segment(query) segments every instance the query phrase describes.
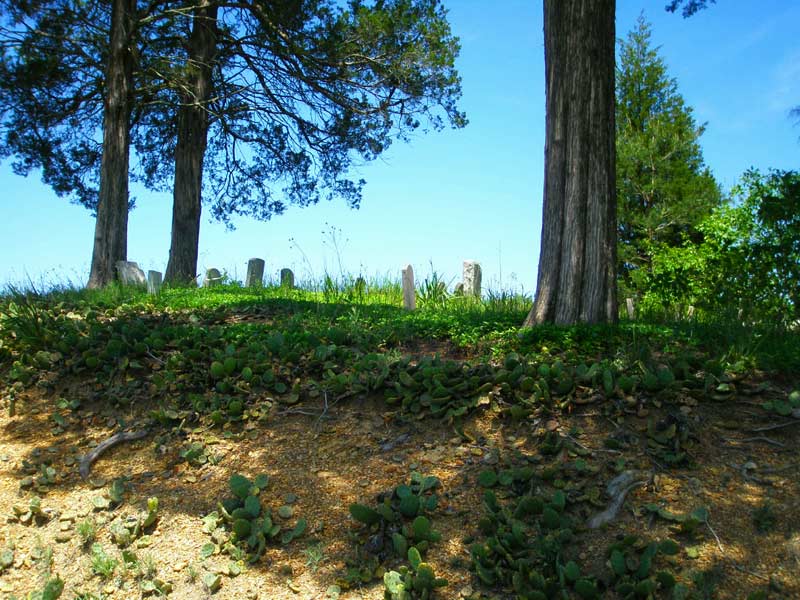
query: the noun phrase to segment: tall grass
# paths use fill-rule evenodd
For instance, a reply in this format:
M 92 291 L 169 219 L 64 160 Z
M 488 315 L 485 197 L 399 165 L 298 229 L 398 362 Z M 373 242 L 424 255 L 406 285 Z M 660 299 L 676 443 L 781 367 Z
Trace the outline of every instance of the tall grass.
M 239 282 L 229 279 L 225 284 L 207 288 L 164 287 L 158 296 L 150 296 L 142 289 L 113 284 L 101 290 L 87 290 L 68 282 L 43 291 L 31 285 L 27 288 L 8 287 L 0 293 L 0 363 L 14 348 L 32 351 L 52 347 L 70 311 L 98 310 L 115 317 L 130 311 L 161 312 L 185 311 L 203 313 L 224 309 L 245 310 L 260 306 L 295 314 L 312 311 L 326 319 L 340 320 L 347 327 L 376 330 L 376 338 L 391 340 L 446 337 L 461 345 L 491 350 L 495 354 L 545 348 L 555 353 L 568 352 L 573 346 L 598 355 L 621 355 L 625 361 L 644 363 L 666 353 L 695 351 L 711 358 L 718 369 L 748 370 L 756 368 L 781 371 L 800 370 L 800 334 L 771 323 L 745 323 L 726 314 L 710 315 L 698 311 L 690 318 L 669 313 L 640 315 L 636 321 L 622 320 L 618 327 L 540 327 L 524 333 L 519 328 L 533 301 L 529 295 L 505 290 L 488 290 L 482 298 L 453 294 L 441 275 L 433 269 L 417 288 L 417 311 L 402 311 L 402 286 L 398 275 L 386 274 L 367 277 L 345 273 L 303 278 L 292 289 L 270 280 L 264 287 L 246 288 Z

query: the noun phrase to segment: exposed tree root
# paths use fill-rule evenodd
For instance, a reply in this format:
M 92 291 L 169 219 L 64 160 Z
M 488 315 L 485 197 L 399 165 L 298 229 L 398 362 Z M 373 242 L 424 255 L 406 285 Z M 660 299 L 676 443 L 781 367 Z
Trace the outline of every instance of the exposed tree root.
M 149 430 L 140 430 L 129 432 L 118 432 L 99 444 L 81 459 L 79 467 L 79 472 L 83 480 L 87 478 L 91 470 L 92 464 L 108 449 L 122 442 L 138 440 L 148 435 Z

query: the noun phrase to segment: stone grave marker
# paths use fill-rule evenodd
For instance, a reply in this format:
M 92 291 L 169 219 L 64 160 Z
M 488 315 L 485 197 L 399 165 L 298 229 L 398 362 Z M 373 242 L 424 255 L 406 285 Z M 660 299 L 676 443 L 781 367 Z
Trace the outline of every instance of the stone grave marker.
M 407 310 L 415 310 L 416 306 L 415 290 L 414 275 L 412 265 L 407 265 L 402 271 L 403 306 Z
M 248 261 L 246 281 L 245 285 L 249 288 L 252 287 L 263 287 L 263 279 L 265 264 L 265 260 L 258 258 L 252 258 Z
M 480 299 L 481 291 L 482 271 L 479 263 L 473 260 L 465 260 L 463 263 L 463 291 L 465 295 L 479 297 Z
M 283 268 L 280 272 L 280 283 L 281 287 L 285 287 L 290 289 L 294 288 L 295 283 L 294 274 L 291 269 L 287 268 Z
M 633 320 L 635 316 L 635 311 L 634 302 L 633 298 L 626 298 L 626 306 L 627 314 L 629 319 Z
M 221 284 L 222 276 L 219 270 L 215 268 L 210 268 L 206 270 L 206 275 L 201 286 L 206 287 L 211 287 Z
M 148 284 L 143 271 L 136 262 L 128 261 L 117 261 L 116 266 L 117 274 L 120 281 L 123 285 L 138 286 L 144 287 Z
M 149 270 L 147 274 L 147 289 L 149 294 L 154 295 L 159 295 L 162 284 L 162 273 L 154 270 Z

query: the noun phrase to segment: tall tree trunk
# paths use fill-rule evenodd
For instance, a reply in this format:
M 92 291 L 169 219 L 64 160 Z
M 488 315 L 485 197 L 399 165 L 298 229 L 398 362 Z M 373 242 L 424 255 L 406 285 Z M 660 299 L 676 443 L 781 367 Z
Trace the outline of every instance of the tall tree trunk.
M 182 94 L 181 104 L 178 110 L 178 123 L 175 156 L 175 174 L 173 194 L 173 210 L 171 244 L 165 280 L 173 284 L 188 284 L 193 282 L 196 276 L 198 255 L 204 153 L 206 149 L 209 124 L 208 103 L 212 93 L 212 67 L 216 52 L 218 7 L 214 1 L 201 0 L 195 9 L 192 30 L 189 41 L 189 59 L 190 79 L 187 93 Z
M 103 111 L 103 146 L 100 175 L 100 184 L 92 261 L 88 287 L 97 288 L 105 286 L 115 278 L 115 262 L 127 259 L 127 231 L 129 196 L 128 189 L 129 154 L 134 60 L 131 48 L 136 0 L 113 0 L 112 5 L 109 39 L 110 46 L 106 71 L 106 88 Z
M 561 324 L 611 322 L 617 321 L 616 276 L 615 118 L 614 84 L 615 70 L 615 0 L 544 0 L 544 23 L 546 78 L 546 132 L 543 219 L 537 287 L 534 304 L 525 322 L 525 326 L 548 322 Z

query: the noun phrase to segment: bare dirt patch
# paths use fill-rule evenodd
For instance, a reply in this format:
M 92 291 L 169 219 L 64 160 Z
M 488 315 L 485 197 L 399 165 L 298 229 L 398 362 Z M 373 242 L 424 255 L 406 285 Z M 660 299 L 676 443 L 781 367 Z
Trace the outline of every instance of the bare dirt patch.
M 751 591 L 770 590 L 771 598 L 800 598 L 800 492 L 798 447 L 800 424 L 758 432 L 752 430 L 789 420 L 768 415 L 757 406 L 759 398 L 701 403 L 680 413 L 688 429 L 688 465 L 669 469 L 647 450 L 648 421 L 668 419 L 671 409 L 641 404 L 620 416 L 605 410 L 601 401 L 578 406 L 568 415 L 511 422 L 488 406 L 463 422 L 463 436 L 449 424 L 430 419 L 404 422 L 377 398 L 349 398 L 327 408 L 274 406 L 264 420 L 208 427 L 152 428 L 148 437 L 112 448 L 96 462 L 86 482 L 78 474 L 78 461 L 92 443 L 104 440 L 124 425 L 131 429 L 145 425 L 149 408 L 143 400 L 119 410 L 88 400 L 76 411 L 56 408 L 56 398 L 79 394 L 90 397 L 91 385 L 77 382 L 53 395 L 32 388 L 18 400 L 16 417 L 0 417 L 0 549 L 13 549 L 13 563 L 0 575 L 0 591 L 6 599 L 40 589 L 49 572 L 65 580 L 65 598 L 91 593 L 100 598 L 140 598 L 142 581 L 156 578 L 172 584 L 171 598 L 210 598 L 203 582 L 206 573 L 222 573 L 221 586 L 213 598 L 323 599 L 332 586 L 341 586 L 340 599 L 382 599 L 381 582 L 345 585 L 346 563 L 353 550 L 352 533 L 357 527 L 347 510 L 351 502 L 373 503 L 377 495 L 407 481 L 412 470 L 441 479 L 441 503 L 433 519 L 444 539 L 431 547 L 427 559 L 450 584 L 440 592 L 442 598 L 511 598 L 507 591 L 483 589 L 469 569 L 468 539 L 476 534 L 484 490 L 477 483 L 478 473 L 521 456 L 538 457 L 544 431 L 556 431 L 569 442 L 556 455 L 531 464 L 570 467 L 580 452 L 590 470 L 576 479 L 584 490 L 601 487 L 624 467 L 647 473 L 647 484 L 631 491 L 618 517 L 604 529 L 580 532 L 573 552 L 588 567 L 602 571 L 609 543 L 628 532 L 655 539 L 674 537 L 669 523 L 643 508 L 655 503 L 677 514 L 706 506 L 711 517 L 692 538 L 681 538 L 681 552 L 673 559 L 676 575 L 699 590 L 705 584 L 709 598 L 745 598 Z M 261 500 L 275 511 L 293 493 L 294 516 L 307 519 L 308 532 L 285 546 L 272 543 L 259 561 L 231 577 L 229 556 L 218 554 L 203 559 L 202 550 L 211 541 L 200 520 L 227 494 L 228 479 L 232 473 L 270 476 Z M 131 544 L 139 566 L 126 568 L 111 535 L 113 523 L 126 515 L 143 513 L 147 497 L 159 498 L 159 518 L 144 547 Z M 94 522 L 97 542 L 118 565 L 107 579 L 93 572 L 91 553 L 77 529 L 84 522 Z M 118 477 L 125 477 L 125 493 L 119 506 L 98 510 L 93 502 Z M 13 505 L 25 507 L 38 494 L 44 517 L 26 524 L 13 517 Z M 208 456 L 202 464 L 185 462 L 179 451 L 192 442 L 200 443 Z M 579 504 L 574 514 L 585 521 L 598 507 Z M 626 439 L 621 449 L 607 448 L 604 439 Z

